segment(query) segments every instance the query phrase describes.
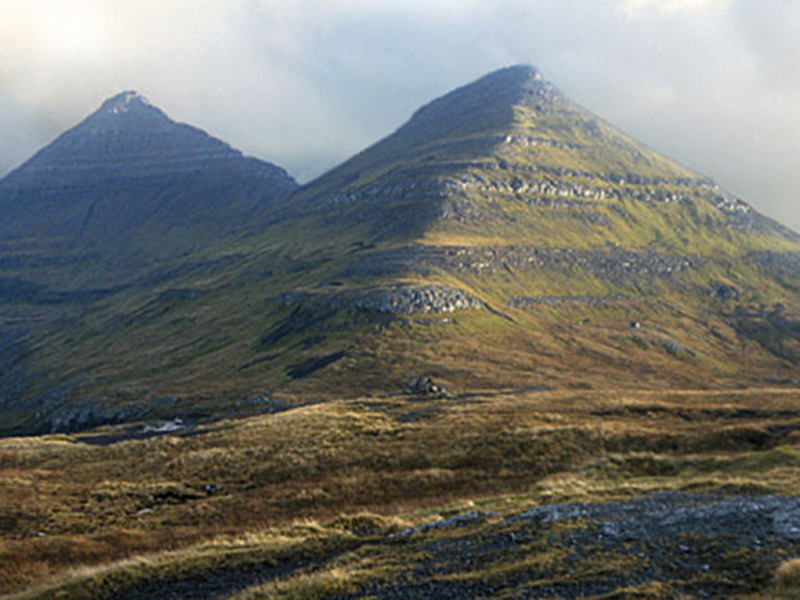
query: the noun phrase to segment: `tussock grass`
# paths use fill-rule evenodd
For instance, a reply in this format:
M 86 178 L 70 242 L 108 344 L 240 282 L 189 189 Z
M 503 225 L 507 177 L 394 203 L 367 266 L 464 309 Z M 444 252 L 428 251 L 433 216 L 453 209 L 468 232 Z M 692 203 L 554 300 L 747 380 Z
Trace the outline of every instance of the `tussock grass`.
M 776 571 L 775 578 L 776 580 L 775 585 L 778 589 L 794 593 L 796 597 L 800 597 L 800 559 L 795 559 L 782 563 Z
M 795 600 L 800 599 L 800 559 L 791 559 L 781 563 L 775 571 L 774 578 L 770 586 L 760 592 L 745 596 L 749 600 L 767 600 L 776 599 Z
M 358 572 L 344 569 L 334 568 L 318 572 L 303 573 L 249 589 L 233 597 L 236 600 L 278 599 L 289 600 L 322 600 L 338 594 L 354 591 L 354 587 L 359 581 Z
M 314 560 L 353 547 L 356 536 L 341 526 L 326 527 L 312 520 L 305 520 L 290 527 L 248 532 L 242 535 L 222 536 L 179 550 L 162 552 L 139 556 L 99 566 L 75 568 L 52 583 L 35 587 L 29 591 L 11 596 L 17 600 L 36 598 L 97 598 L 118 592 L 135 593 L 136 588 L 154 582 L 167 583 L 172 580 L 223 571 L 245 572 L 249 569 L 263 569 L 276 568 L 285 563 Z M 378 525 L 383 521 L 378 516 L 359 515 L 353 519 Z
M 98 446 L 81 442 L 79 435 L 0 440 L 0 586 L 7 593 L 83 565 L 100 568 L 141 555 L 159 564 L 193 565 L 201 571 L 222 555 L 227 562 L 258 549 L 294 547 L 297 536 L 343 544 L 398 530 L 418 521 L 477 509 L 504 510 L 544 502 L 631 498 L 653 491 L 690 490 L 800 494 L 800 448 L 792 431 L 800 426 L 797 391 L 786 389 L 662 392 L 611 390 L 481 393 L 462 398 L 367 397 L 297 408 L 282 413 L 221 422 L 196 429 L 191 436 L 170 435 Z M 134 561 L 126 572 L 144 568 Z M 192 559 L 170 553 L 187 551 Z M 312 519 L 304 526 L 297 519 Z

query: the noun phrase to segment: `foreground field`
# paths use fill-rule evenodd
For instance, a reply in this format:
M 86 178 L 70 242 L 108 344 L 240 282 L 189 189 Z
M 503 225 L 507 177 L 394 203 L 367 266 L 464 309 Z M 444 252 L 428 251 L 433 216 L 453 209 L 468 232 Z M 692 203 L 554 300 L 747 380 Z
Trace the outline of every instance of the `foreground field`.
M 800 547 L 800 469 L 800 390 L 786 388 L 683 392 L 513 391 L 446 398 L 403 396 L 358 399 L 301 406 L 275 413 L 208 424 L 175 423 L 102 430 L 86 434 L 0 440 L 0 527 L 0 590 L 29 597 L 194 597 L 206 595 L 253 597 L 416 597 L 630 595 L 647 596 L 792 593 Z

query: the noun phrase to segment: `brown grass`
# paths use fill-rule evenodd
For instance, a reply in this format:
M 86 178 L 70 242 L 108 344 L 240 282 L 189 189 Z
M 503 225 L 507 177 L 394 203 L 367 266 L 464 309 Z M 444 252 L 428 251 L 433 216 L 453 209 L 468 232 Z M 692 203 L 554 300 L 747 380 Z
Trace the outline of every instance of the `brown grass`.
M 795 559 L 782 563 L 776 572 L 775 579 L 774 590 L 784 598 L 800 598 L 800 559 Z
M 558 499 L 590 499 L 632 496 L 650 491 L 683 488 L 760 490 L 772 493 L 800 493 L 800 448 L 791 428 L 800 426 L 797 390 L 741 390 L 721 392 L 600 392 L 587 390 L 518 394 L 502 393 L 459 399 L 364 398 L 305 407 L 286 412 L 205 426 L 185 437 L 174 435 L 94 447 L 75 435 L 0 440 L 0 525 L 0 591 L 11 592 L 82 566 L 94 567 L 157 551 L 177 551 L 207 540 L 283 525 L 304 517 L 328 521 L 362 511 L 389 516 L 474 501 L 483 506 Z

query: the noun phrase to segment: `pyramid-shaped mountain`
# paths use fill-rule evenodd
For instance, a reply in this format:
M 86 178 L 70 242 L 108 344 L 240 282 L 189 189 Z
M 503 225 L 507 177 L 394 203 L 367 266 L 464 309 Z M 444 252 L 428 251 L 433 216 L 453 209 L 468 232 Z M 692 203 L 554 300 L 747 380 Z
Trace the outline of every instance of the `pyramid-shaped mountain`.
M 748 293 L 752 300 L 776 289 L 759 278 L 776 276 L 790 289 L 774 298 L 796 300 L 799 235 L 764 216 L 708 179 L 645 147 L 572 102 L 530 66 L 514 66 L 490 74 L 423 107 L 401 129 L 299 191 L 288 219 L 304 214 L 309 226 L 330 230 L 333 239 L 350 239 L 356 230 L 361 237 L 357 251 L 341 254 L 342 264 L 308 292 L 310 303 L 338 303 L 343 295 L 390 312 L 446 313 L 484 305 L 537 313 L 548 307 L 609 307 L 674 295 L 721 298 Z M 649 312 L 626 307 L 631 317 Z M 413 285 L 428 278 L 437 285 Z
M 753 211 L 748 205 L 724 192 L 712 180 L 697 174 L 643 146 L 573 103 L 530 66 L 517 66 L 494 72 L 421 108 L 404 127 L 305 188 L 309 208 L 338 219 L 385 221 L 385 234 L 420 238 L 449 233 L 492 236 L 500 230 L 505 238 L 528 240 L 536 233 L 546 245 L 556 245 L 564 234 L 588 242 L 650 243 L 658 222 L 636 224 L 640 206 L 655 206 L 654 215 L 670 214 L 673 206 L 694 206 L 709 218 L 677 223 L 691 229 L 703 224 L 798 240 L 797 235 Z
M 570 101 L 534 69 L 520 65 L 495 72 L 426 105 L 394 133 L 271 207 L 251 236 L 237 240 L 201 269 L 176 270 L 168 279 L 108 300 L 71 324 L 70 336 L 53 328 L 24 343 L 38 379 L 26 386 L 16 367 L 0 383 L 13 399 L 5 404 L 17 428 L 67 428 L 156 414 L 222 414 L 261 406 L 271 398 L 322 398 L 398 392 L 416 377 L 428 374 L 455 394 L 483 388 L 510 394 L 517 389 L 614 388 L 775 385 L 791 382 L 800 364 L 800 238 L 705 178 L 652 151 Z
M 298 185 L 282 168 L 246 156 L 196 127 L 174 122 L 137 92 L 128 91 L 108 99 L 96 112 L 68 131 L 0 181 L 0 234 L 6 244 L 20 243 L 48 247 L 88 249 L 103 257 L 115 256 L 120 260 L 163 258 L 204 247 L 210 234 L 220 237 L 227 228 L 242 227 L 254 210 L 292 192 Z

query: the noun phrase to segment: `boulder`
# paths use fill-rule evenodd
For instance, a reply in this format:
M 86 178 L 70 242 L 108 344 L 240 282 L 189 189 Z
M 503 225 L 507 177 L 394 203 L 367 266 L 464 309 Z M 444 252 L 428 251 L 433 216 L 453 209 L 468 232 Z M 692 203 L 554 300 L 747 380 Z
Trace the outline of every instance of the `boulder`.
M 729 285 L 721 284 L 714 287 L 713 295 L 717 298 L 724 301 L 738 300 L 740 296 L 740 293 L 738 289 Z
M 407 389 L 407 393 L 414 395 L 445 397 L 449 397 L 449 394 L 444 387 L 434 381 L 431 377 L 424 375 L 425 376 L 420 376 L 411 381 Z

